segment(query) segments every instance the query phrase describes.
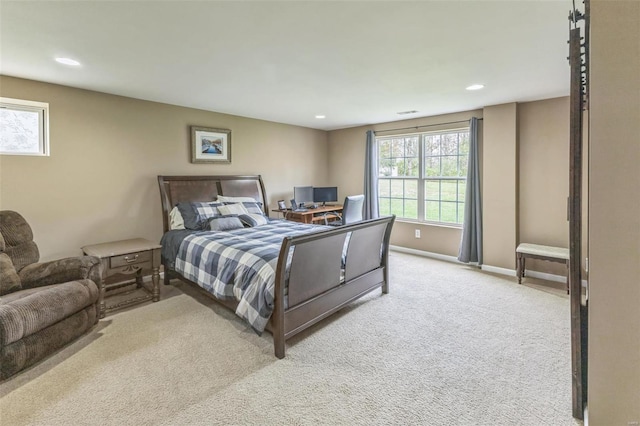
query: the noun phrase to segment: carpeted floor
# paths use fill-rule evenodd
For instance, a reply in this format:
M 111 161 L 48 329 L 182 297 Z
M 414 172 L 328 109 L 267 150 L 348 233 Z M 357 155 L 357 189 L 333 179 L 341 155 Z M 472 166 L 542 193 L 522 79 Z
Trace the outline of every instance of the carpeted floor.
M 580 425 L 571 416 L 570 319 L 568 298 L 561 289 L 547 291 L 517 284 L 515 278 L 495 276 L 465 266 L 391 252 L 391 293 L 383 296 L 377 291 L 289 342 L 285 360 L 274 358 L 271 335 L 257 336 L 233 314 L 183 284 L 163 288 L 163 299 L 106 317 L 91 333 L 34 367 L 0 384 L 0 425 L 320 425 Z

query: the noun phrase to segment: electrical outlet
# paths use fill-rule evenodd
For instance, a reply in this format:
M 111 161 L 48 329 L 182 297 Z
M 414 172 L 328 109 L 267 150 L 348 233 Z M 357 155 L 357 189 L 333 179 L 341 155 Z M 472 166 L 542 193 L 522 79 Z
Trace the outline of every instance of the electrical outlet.
M 421 233 L 420 229 L 416 229 L 415 232 L 415 238 L 419 238 L 417 239 L 421 238 Z

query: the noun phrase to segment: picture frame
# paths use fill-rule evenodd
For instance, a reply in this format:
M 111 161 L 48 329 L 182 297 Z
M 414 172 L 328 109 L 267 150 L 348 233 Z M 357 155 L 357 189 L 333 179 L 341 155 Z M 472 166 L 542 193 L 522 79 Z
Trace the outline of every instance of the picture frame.
M 231 130 L 227 129 L 212 128 L 196 126 L 191 126 L 191 163 L 231 163 Z
M 278 206 L 279 210 L 287 210 L 287 208 L 284 200 L 278 200 Z

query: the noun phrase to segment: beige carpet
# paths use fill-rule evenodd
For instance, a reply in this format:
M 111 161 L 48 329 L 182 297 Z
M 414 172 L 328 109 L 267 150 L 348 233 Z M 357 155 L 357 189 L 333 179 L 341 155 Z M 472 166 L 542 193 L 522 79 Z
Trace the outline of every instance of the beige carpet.
M 391 256 L 391 291 L 389 295 L 372 294 L 288 343 L 285 360 L 274 358 L 271 335 L 257 336 L 232 314 L 182 284 L 163 288 L 163 299 L 107 317 L 91 333 L 40 364 L 0 384 L 0 425 L 83 425 L 359 425 L 386 424 L 411 425 L 580 425 L 571 416 L 570 321 L 568 298 L 559 291 L 545 291 L 515 284 L 515 278 L 495 276 L 464 266 L 393 252 Z

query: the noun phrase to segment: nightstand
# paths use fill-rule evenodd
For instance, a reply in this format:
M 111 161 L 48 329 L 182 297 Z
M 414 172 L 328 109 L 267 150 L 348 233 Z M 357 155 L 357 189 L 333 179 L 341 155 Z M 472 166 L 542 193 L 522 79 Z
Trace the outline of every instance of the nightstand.
M 100 318 L 104 318 L 107 313 L 135 304 L 144 302 L 149 300 L 158 301 L 160 297 L 159 280 L 159 269 L 161 261 L 161 246 L 145 239 L 138 238 L 85 246 L 82 249 L 85 254 L 100 258 L 102 266 L 102 277 L 105 284 L 102 288 L 102 302 L 100 308 Z M 119 274 L 131 275 L 135 273 L 135 290 L 123 293 L 118 293 L 114 290 L 122 289 L 127 286 L 132 286 L 131 282 L 121 282 L 106 284 L 108 278 Z M 152 271 L 152 290 L 148 289 L 143 282 L 143 273 L 144 269 Z M 110 297 L 110 293 L 119 295 L 117 303 L 108 304 L 106 299 Z M 121 297 L 130 293 L 131 297 Z

